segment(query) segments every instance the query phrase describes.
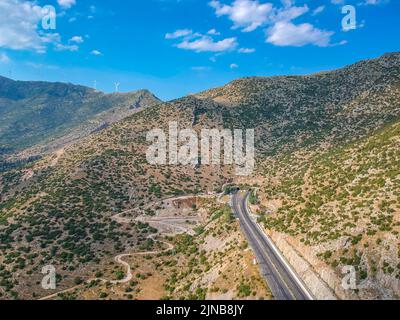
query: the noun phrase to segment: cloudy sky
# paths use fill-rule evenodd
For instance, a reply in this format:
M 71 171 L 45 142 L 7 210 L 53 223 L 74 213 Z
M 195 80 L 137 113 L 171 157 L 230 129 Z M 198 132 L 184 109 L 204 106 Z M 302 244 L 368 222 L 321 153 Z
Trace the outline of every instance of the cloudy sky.
M 70 82 L 94 87 L 112 93 L 115 81 L 120 83 L 120 91 L 126 91 L 147 88 L 163 99 L 170 99 L 224 84 L 233 79 L 246 76 L 263 76 L 305 74 L 338 68 L 362 59 L 377 57 L 385 52 L 400 51 L 399 31 L 400 4 L 398 0 L 240 0 L 95 0 L 50 0 L 44 1 L 0 0 L 0 75 L 20 80 L 38 80 Z M 345 30 L 342 22 L 348 13 L 345 5 L 351 5 L 355 10 L 355 21 L 345 19 Z M 50 29 L 49 10 L 47 6 L 53 6 L 56 12 L 55 29 Z M 355 23 L 353 28 L 348 28 L 351 22 Z

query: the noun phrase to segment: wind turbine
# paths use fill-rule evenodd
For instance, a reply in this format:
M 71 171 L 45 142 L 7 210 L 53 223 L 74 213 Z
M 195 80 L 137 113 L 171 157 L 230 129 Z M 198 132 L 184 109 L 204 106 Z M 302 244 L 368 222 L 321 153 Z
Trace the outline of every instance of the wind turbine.
M 96 92 L 97 90 L 97 80 L 94 80 L 94 88 Z
M 115 84 L 115 92 L 118 93 L 119 92 L 119 88 L 120 84 L 121 83 L 117 82 Z

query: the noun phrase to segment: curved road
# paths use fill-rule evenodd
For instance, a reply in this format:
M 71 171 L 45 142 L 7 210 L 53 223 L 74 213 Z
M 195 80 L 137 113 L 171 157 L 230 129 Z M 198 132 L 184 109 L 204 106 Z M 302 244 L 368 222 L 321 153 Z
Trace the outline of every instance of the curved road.
M 305 286 L 278 251 L 273 243 L 261 229 L 259 225 L 250 217 L 247 205 L 247 201 L 249 194 L 238 192 L 232 196 L 232 206 L 234 213 L 239 220 L 242 228 L 257 258 L 263 276 L 266 280 L 276 300 L 313 300 L 313 297 Z

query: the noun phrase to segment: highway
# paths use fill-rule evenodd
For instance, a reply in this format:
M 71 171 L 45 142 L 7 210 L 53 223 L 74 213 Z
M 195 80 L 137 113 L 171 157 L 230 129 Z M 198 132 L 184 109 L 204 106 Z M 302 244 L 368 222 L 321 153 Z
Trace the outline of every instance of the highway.
M 273 295 L 276 300 L 314 300 L 306 287 L 291 268 L 279 252 L 273 243 L 261 229 L 257 223 L 250 217 L 247 205 L 248 193 L 238 192 L 232 196 L 232 208 L 235 215 L 240 221 L 241 227 L 255 254 L 263 276 L 267 282 L 270 289 Z

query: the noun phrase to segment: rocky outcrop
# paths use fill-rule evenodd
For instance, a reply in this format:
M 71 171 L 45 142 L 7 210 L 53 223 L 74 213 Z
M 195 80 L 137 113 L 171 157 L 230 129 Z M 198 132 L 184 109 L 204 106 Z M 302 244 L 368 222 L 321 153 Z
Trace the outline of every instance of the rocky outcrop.
M 357 299 L 357 296 L 344 290 L 342 286 L 342 279 L 326 264 L 315 257 L 315 252 L 310 247 L 302 246 L 294 246 L 293 240 L 288 236 L 278 232 L 267 230 L 266 232 L 284 256 L 312 293 L 317 300 L 355 299 Z

